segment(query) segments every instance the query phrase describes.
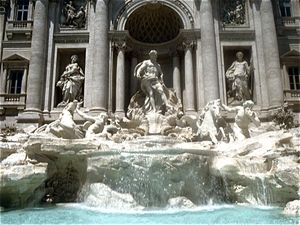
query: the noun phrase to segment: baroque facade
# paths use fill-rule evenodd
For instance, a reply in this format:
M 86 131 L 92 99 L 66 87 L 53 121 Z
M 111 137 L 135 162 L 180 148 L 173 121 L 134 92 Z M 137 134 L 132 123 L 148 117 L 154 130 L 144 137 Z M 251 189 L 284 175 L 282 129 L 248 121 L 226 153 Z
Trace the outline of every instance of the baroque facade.
M 199 114 L 208 101 L 219 99 L 227 105 L 239 105 L 243 101 L 248 99 L 253 101 L 261 119 L 265 121 L 271 120 L 275 110 L 286 101 L 298 118 L 300 102 L 300 13 L 298 0 L 164 0 L 80 0 L 68 1 L 46 0 L 0 0 L 0 56 L 1 62 L 0 73 L 0 116 L 1 126 L 16 124 L 22 128 L 30 124 L 39 125 L 52 122 L 57 119 L 68 101 L 78 100 L 87 114 L 92 115 L 107 111 L 109 116 L 113 114 L 125 117 L 131 97 L 141 88 L 139 82 L 134 76 L 134 70 L 138 64 L 149 57 L 148 52 L 156 49 L 158 56 L 157 62 L 161 65 L 165 85 L 175 90 L 177 97 L 181 99 L 184 113 L 189 114 Z M 246 72 L 237 80 L 231 78 L 236 76 L 229 72 L 235 66 L 236 62 L 242 62 Z M 74 119 L 80 123 L 81 119 L 77 114 Z M 226 118 L 231 119 L 235 116 L 228 114 Z

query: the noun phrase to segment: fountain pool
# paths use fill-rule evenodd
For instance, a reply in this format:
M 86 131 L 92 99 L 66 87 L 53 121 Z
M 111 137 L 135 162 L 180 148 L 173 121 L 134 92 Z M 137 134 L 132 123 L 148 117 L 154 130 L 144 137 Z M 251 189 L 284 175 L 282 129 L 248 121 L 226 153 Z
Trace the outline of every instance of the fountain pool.
M 239 205 L 214 205 L 198 207 L 196 209 L 182 210 L 176 209 L 154 210 L 131 210 L 123 211 L 94 208 L 87 207 L 82 204 L 59 204 L 54 207 L 30 208 L 15 210 L 7 210 L 1 212 L 1 224 L 299 224 L 300 217 L 281 215 L 283 208 L 279 207 L 257 206 Z

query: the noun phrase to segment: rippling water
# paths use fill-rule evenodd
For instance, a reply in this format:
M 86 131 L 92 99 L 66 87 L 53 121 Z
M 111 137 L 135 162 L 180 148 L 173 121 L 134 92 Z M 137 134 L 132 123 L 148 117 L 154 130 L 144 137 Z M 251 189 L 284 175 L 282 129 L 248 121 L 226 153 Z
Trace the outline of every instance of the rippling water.
M 1 212 L 1 224 L 299 224 L 300 217 L 288 216 L 280 214 L 283 208 L 279 207 L 263 207 L 243 206 L 231 205 L 209 206 L 199 207 L 192 210 L 179 210 L 174 209 L 160 210 L 129 210 L 125 211 L 107 210 L 87 207 L 82 204 L 63 204 L 52 207 L 38 208 L 29 208 L 17 210 L 5 210 Z

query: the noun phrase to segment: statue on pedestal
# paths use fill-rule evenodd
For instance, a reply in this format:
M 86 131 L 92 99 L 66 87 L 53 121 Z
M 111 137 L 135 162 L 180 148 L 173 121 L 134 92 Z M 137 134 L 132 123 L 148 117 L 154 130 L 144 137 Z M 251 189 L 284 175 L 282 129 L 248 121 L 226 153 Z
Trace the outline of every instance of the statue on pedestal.
M 157 53 L 155 50 L 151 50 L 149 54 L 150 58 L 149 60 L 145 60 L 137 65 L 134 71 L 134 76 L 141 81 L 141 90 L 135 95 L 133 97 L 129 106 L 129 110 L 138 107 L 142 108 L 143 112 L 146 114 L 149 112 L 163 113 L 162 114 L 170 109 L 175 108 L 177 109 L 181 107 L 181 101 L 177 98 L 175 93 L 172 89 L 168 89 L 165 85 L 163 79 L 163 73 L 160 66 L 157 62 Z
M 233 98 L 233 100 L 235 100 L 245 102 L 246 100 L 250 100 L 251 92 L 249 85 L 250 82 L 251 68 L 246 61 L 243 60 L 243 53 L 241 52 L 237 52 L 236 54 L 237 60 L 233 62 L 229 69 L 226 72 L 226 77 L 227 81 L 228 89 L 227 93 L 228 99 Z M 250 65 L 252 64 L 252 60 L 251 59 Z
M 62 90 L 63 100 L 58 105 L 58 107 L 63 107 L 74 100 L 81 101 L 83 101 L 82 90 L 83 83 L 84 79 L 84 75 L 83 71 L 79 66 L 77 62 L 78 58 L 77 54 L 76 55 L 71 56 L 71 63 L 67 66 L 65 70 L 61 76 L 59 81 L 57 82 L 57 86 L 61 88 Z
M 157 134 L 162 132 L 163 123 L 167 124 L 166 120 L 167 120 L 166 116 L 174 116 L 176 117 L 180 114 L 182 106 L 180 99 L 178 99 L 174 90 L 166 87 L 163 80 L 163 73 L 161 67 L 157 61 L 157 53 L 155 50 L 151 50 L 149 54 L 150 58 L 149 60 L 145 60 L 137 65 L 134 71 L 134 76 L 141 81 L 141 89 L 131 98 L 127 114 L 130 120 L 135 115 L 140 114 L 140 111 L 146 117 L 149 125 L 149 133 Z

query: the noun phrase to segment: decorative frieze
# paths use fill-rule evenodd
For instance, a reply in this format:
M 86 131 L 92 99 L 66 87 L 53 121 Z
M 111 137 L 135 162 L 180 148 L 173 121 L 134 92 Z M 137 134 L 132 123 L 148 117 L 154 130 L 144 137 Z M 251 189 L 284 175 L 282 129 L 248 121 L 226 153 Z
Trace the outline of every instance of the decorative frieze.
M 54 35 L 54 39 L 55 43 L 89 43 L 89 34 L 87 33 L 82 33 L 78 34 L 79 33 L 75 34 L 69 35 L 63 34 L 56 34 Z
M 255 40 L 255 31 L 253 30 L 242 30 L 244 31 L 240 31 L 238 34 L 235 32 L 231 32 L 223 31 L 219 33 L 220 37 L 220 40 L 235 41 L 251 41 Z

